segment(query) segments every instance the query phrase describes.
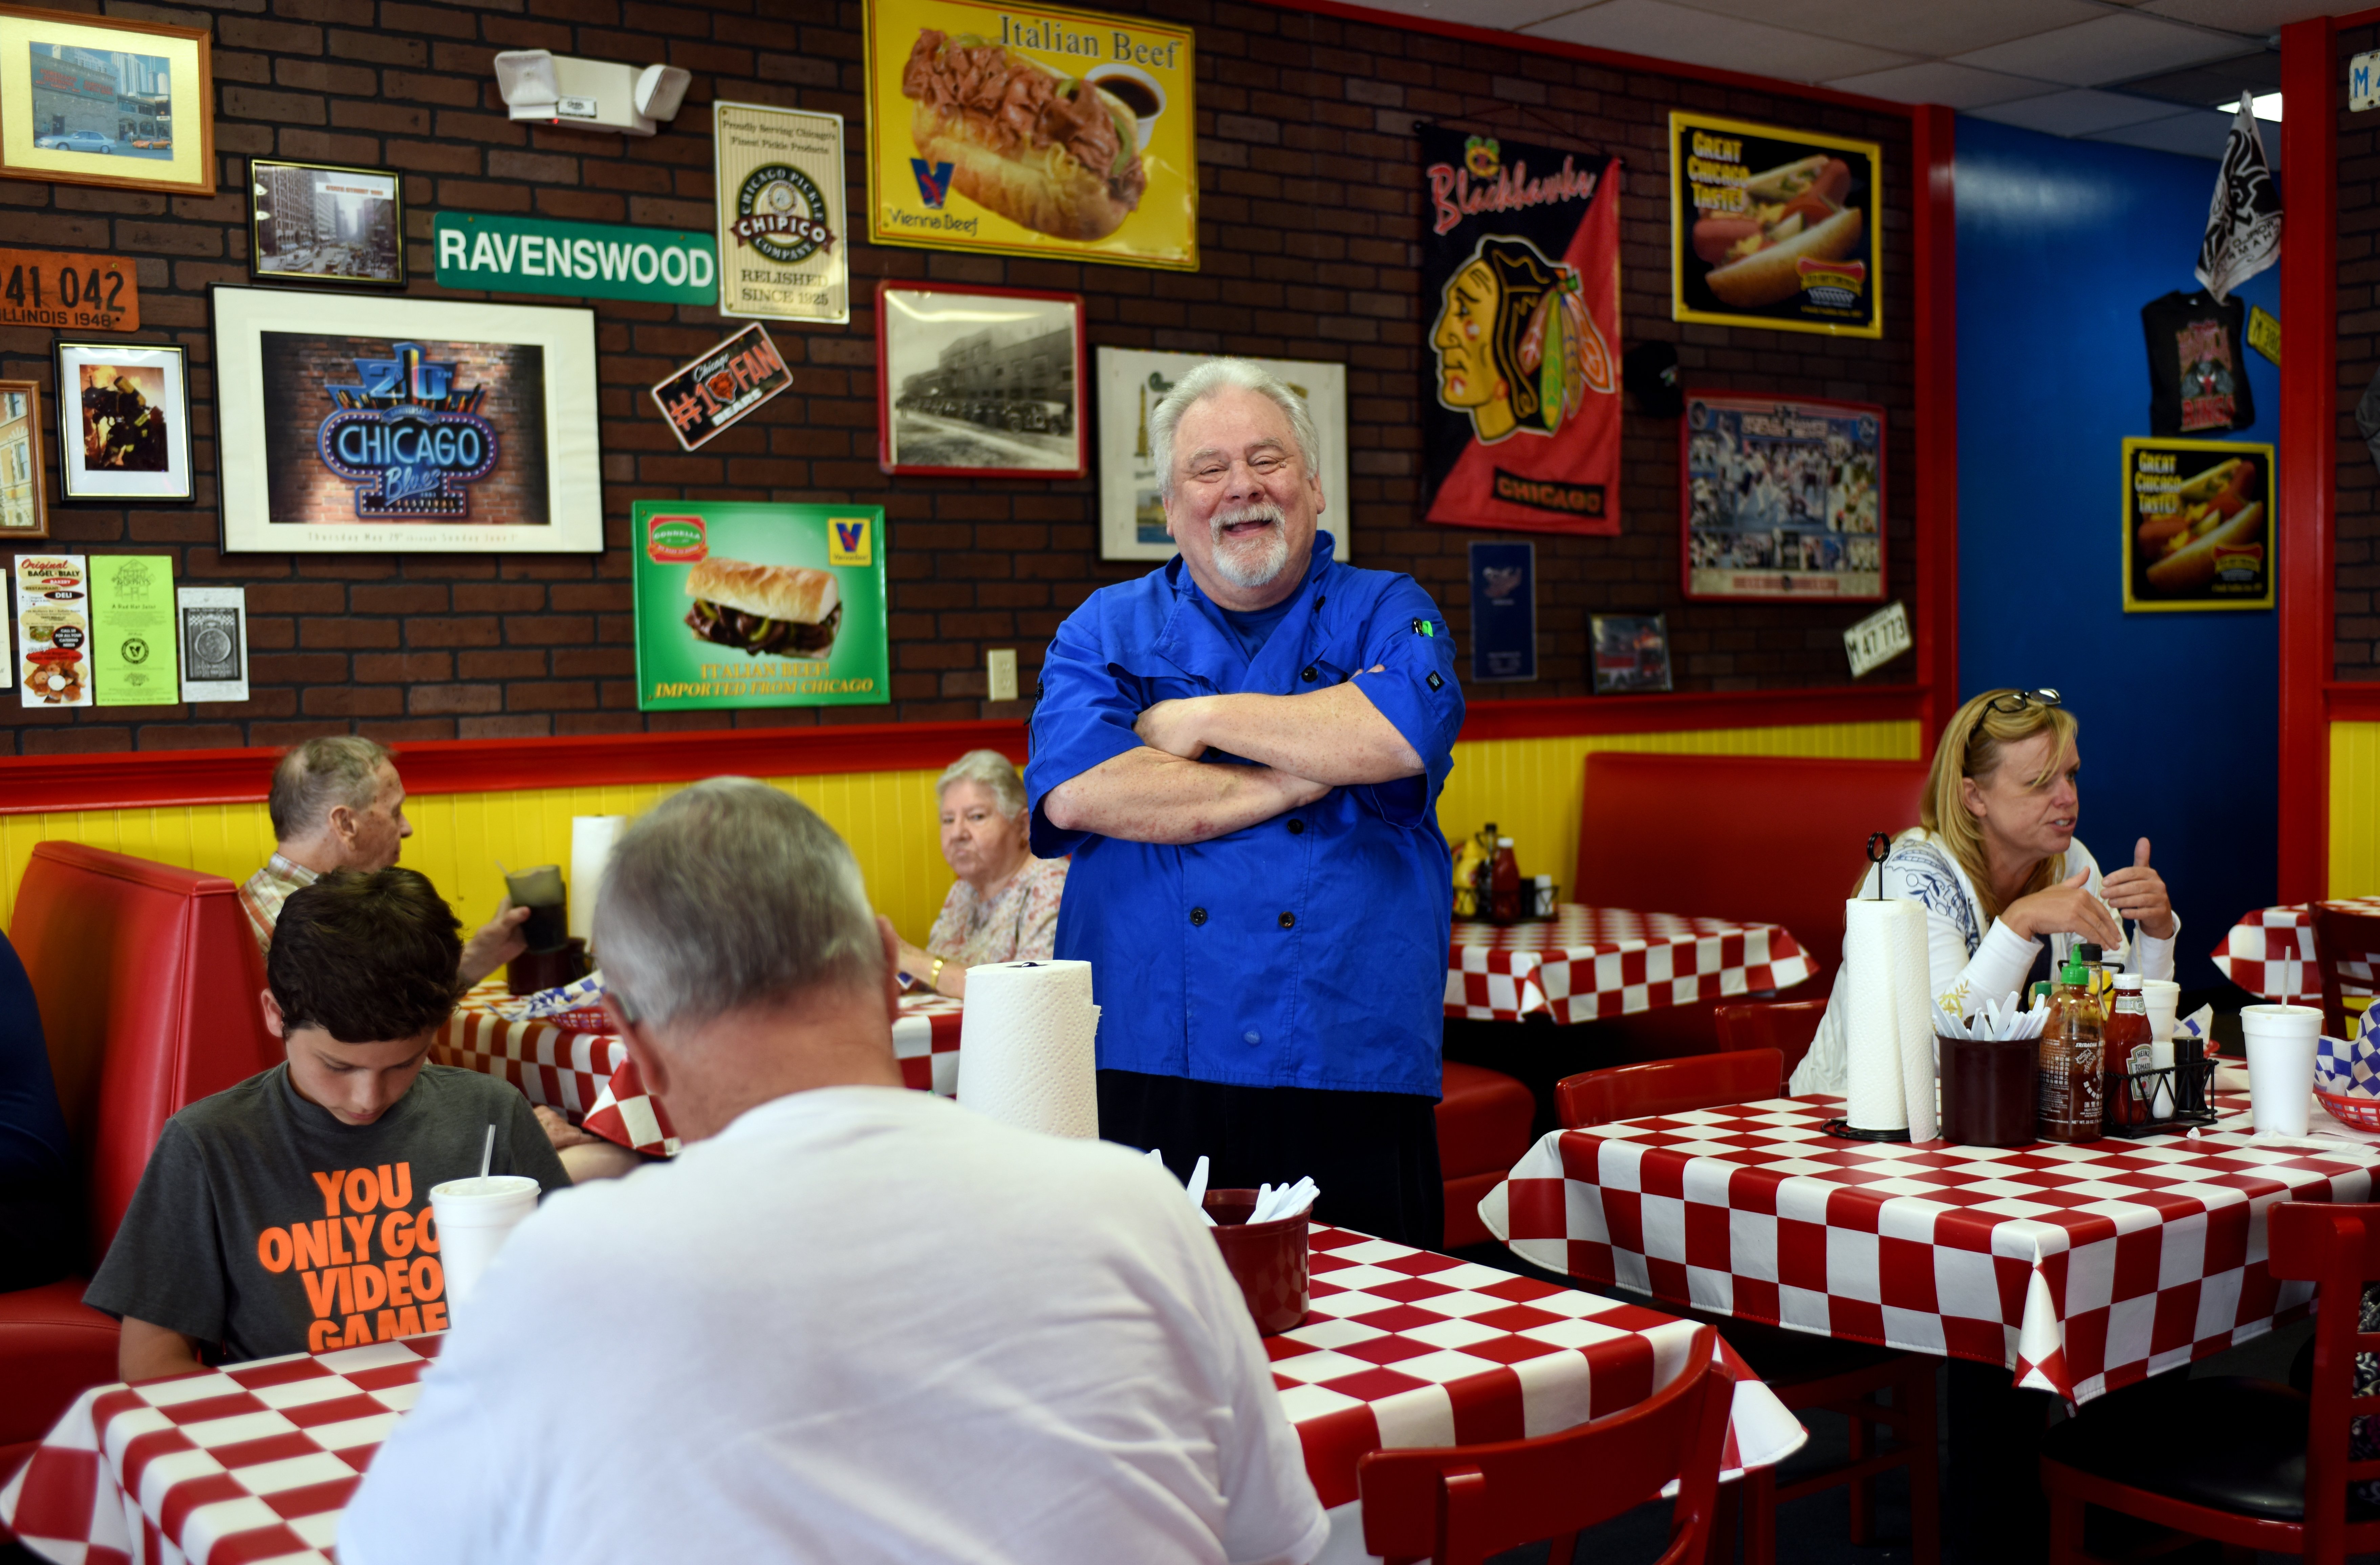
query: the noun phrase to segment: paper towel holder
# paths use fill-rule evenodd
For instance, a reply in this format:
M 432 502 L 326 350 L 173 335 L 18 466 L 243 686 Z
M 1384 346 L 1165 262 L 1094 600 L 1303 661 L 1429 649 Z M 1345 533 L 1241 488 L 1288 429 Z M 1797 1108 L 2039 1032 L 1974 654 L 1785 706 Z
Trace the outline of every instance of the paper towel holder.
M 1824 1122 L 1821 1127 L 1822 1134 L 1828 1137 L 1882 1143 L 1909 1143 L 1912 1138 L 1908 1128 L 1893 1130 L 1867 1130 L 1851 1126 L 1847 1120 L 1840 1119 Z

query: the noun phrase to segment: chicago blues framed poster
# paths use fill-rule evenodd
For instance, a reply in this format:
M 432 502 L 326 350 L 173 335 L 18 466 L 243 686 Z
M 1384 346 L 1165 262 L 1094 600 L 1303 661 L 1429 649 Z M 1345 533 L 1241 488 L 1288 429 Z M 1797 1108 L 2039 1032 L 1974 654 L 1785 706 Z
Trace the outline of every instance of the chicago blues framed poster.
M 602 547 L 594 315 L 584 308 L 524 307 L 407 297 L 313 295 L 220 285 L 212 290 L 225 551 L 600 552 Z

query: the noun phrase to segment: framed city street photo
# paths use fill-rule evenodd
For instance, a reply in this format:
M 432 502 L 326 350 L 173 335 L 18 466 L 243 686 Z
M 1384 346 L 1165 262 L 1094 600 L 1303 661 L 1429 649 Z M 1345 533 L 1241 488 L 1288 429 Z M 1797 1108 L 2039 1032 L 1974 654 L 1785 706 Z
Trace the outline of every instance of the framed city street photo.
M 0 381 L 0 547 L 9 540 L 46 539 L 49 530 L 44 493 L 39 383 L 26 381 Z
M 211 35 L 203 29 L 0 6 L 0 176 L 193 194 L 214 192 Z
M 61 340 L 55 345 L 63 498 L 71 501 L 189 502 L 194 498 L 184 350 L 177 346 Z
M 395 171 L 255 159 L 249 163 L 249 276 L 260 283 L 404 287 L 404 207 L 398 177 Z
M 594 317 L 590 309 L 217 285 L 212 292 L 225 551 L 600 552 L 602 547 Z
M 882 283 L 878 287 L 880 464 L 887 473 L 1006 478 L 1079 478 L 1087 471 L 1087 434 L 1082 399 L 1086 376 L 1082 299 L 1079 295 L 991 288 L 948 288 Z

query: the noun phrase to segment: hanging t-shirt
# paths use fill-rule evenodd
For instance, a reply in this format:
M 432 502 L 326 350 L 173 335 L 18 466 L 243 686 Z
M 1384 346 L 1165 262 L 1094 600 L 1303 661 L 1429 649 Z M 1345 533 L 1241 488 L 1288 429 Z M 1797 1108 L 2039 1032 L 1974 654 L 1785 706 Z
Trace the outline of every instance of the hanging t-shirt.
M 2255 419 L 2242 342 L 2246 305 L 2235 296 L 2219 303 L 2204 293 L 2176 292 L 2151 302 L 2142 309 L 2151 382 L 2150 432 L 2157 438 L 2228 431 L 2249 427 Z
M 370 1125 L 347 1125 L 296 1093 L 285 1063 L 183 1109 L 167 1122 L 109 1251 L 84 1297 L 91 1307 L 175 1330 L 204 1345 L 221 1344 L 223 1363 L 356 1345 L 443 1328 L 448 1316 L 429 1192 L 434 1184 L 478 1174 L 487 1127 L 496 1127 L 492 1172 L 533 1176 L 548 1193 L 572 1183 L 523 1094 L 500 1079 L 456 1068 L 427 1063 L 405 1096 Z

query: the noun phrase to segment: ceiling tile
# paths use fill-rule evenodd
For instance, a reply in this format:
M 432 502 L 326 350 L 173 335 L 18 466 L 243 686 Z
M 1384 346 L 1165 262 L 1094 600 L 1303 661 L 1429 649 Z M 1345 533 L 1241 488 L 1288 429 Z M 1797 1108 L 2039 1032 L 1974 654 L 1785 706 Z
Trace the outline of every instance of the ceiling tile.
M 2139 8 L 2144 12 L 2248 34 L 2269 31 L 2294 21 L 2333 13 L 2343 8 L 2332 0 L 2148 0 Z
M 1609 0 L 1604 4 L 1570 13 L 1525 29 L 1532 35 L 1806 83 L 1913 63 L 1910 55 L 1746 21 L 1718 22 L 1711 14 L 1659 0 Z
M 1929 5 L 1913 0 L 1679 0 L 1694 8 L 1789 30 L 1925 56 L 1949 55 L 2084 21 L 2107 13 L 2085 0 L 1994 0 L 1988 5 L 1937 0 Z
M 1485 28 L 1514 30 L 1579 8 L 1580 0 L 1364 0 L 1365 5 L 1382 10 Z
M 2228 131 L 2230 116 L 2214 113 L 2192 112 L 2173 117 L 2099 132 L 2085 139 L 2114 142 L 2219 161 Z
M 2199 112 L 2125 95 L 2076 90 L 1984 107 L 1972 111 L 1979 117 L 2064 137 L 2073 137 Z
M 1958 56 L 1959 63 L 2080 87 L 2124 79 L 2238 54 L 2240 41 L 2139 14 L 2107 15 L 2096 19 L 1970 52 Z
M 1936 60 L 1828 80 L 1824 84 L 1834 89 L 1901 103 L 1931 103 L 1966 110 L 2042 94 L 2046 83 Z

